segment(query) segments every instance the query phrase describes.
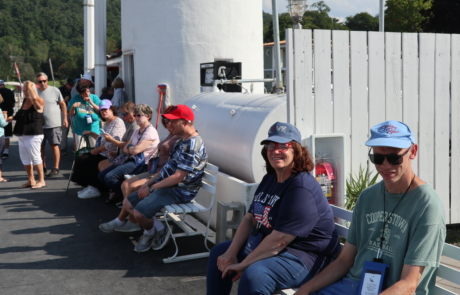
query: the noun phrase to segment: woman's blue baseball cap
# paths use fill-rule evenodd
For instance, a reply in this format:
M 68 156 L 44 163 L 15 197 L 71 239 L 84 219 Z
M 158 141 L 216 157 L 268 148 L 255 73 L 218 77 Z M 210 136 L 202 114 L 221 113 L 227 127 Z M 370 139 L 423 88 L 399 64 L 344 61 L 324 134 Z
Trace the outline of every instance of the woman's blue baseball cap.
M 301 144 L 301 134 L 299 130 L 293 125 L 288 123 L 277 122 L 271 126 L 268 133 L 269 137 L 261 142 L 261 145 L 265 144 L 268 141 L 280 143 L 287 143 L 291 141 L 295 141 Z
M 370 139 L 365 142 L 366 146 L 372 147 L 381 146 L 386 147 L 403 148 L 407 148 L 416 143 L 415 138 L 410 129 L 407 125 L 399 121 L 389 120 L 374 126 L 370 129 L 371 135 Z

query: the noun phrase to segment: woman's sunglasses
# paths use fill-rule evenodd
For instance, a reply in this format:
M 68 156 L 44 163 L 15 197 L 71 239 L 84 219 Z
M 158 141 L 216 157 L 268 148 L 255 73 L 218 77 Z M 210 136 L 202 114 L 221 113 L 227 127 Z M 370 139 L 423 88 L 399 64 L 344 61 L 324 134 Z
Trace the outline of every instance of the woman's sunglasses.
M 293 145 L 290 143 L 278 143 L 270 142 L 265 144 L 264 145 L 266 150 L 271 151 L 276 150 L 280 150 L 281 152 L 285 152 Z
M 410 147 L 401 155 L 393 153 L 389 154 L 380 154 L 376 153 L 372 154 L 370 152 L 372 148 L 369 151 L 368 155 L 371 162 L 376 165 L 382 165 L 385 159 L 386 158 L 389 164 L 394 165 L 398 165 L 402 164 L 403 160 L 403 157 L 410 151 L 411 147 Z

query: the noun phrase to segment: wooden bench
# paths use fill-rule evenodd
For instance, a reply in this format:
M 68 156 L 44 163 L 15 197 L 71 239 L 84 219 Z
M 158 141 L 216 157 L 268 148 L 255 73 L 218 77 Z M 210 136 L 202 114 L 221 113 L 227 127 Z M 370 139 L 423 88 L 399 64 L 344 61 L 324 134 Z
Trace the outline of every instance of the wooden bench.
M 169 263 L 187 260 L 209 257 L 210 250 L 207 244 L 212 209 L 215 199 L 218 167 L 212 164 L 208 163 L 205 167 L 205 173 L 203 177 L 202 184 L 200 191 L 203 190 L 207 191 L 210 196 L 208 207 L 205 207 L 197 202 L 193 201 L 183 204 L 177 204 L 165 206 L 162 210 L 163 219 L 167 226 L 175 245 L 176 250 L 173 256 L 163 259 L 163 263 Z M 193 254 L 180 256 L 177 256 L 179 250 L 176 240 L 177 237 L 195 236 L 194 235 L 204 235 L 204 242 L 207 252 Z M 188 214 L 197 213 L 200 212 L 209 212 L 208 218 L 206 226 L 201 224 L 192 218 L 188 218 Z M 176 224 L 183 232 L 178 233 L 173 233 L 170 223 Z
M 441 263 L 438 269 L 437 273 L 437 277 L 451 282 L 455 284 L 460 284 L 460 271 Z M 449 244 L 445 244 L 443 250 L 442 255 L 458 261 L 460 265 L 460 248 Z M 342 208 L 335 206 L 331 205 L 334 213 L 334 216 L 346 221 L 352 221 L 352 212 Z M 344 238 L 347 238 L 348 232 L 348 228 L 342 224 L 336 223 L 335 227 L 339 235 Z M 434 295 L 450 295 L 455 293 L 444 288 L 436 284 Z M 278 292 L 278 294 L 291 295 L 295 293 L 296 289 L 285 289 Z

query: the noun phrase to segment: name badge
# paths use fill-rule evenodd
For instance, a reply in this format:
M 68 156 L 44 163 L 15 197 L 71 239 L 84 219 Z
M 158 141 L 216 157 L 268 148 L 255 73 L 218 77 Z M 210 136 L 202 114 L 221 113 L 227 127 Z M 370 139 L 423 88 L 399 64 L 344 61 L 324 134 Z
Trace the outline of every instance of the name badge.
M 390 267 L 390 265 L 382 263 L 370 261 L 365 261 L 362 271 L 358 295 L 377 295 L 381 293 L 385 277 L 387 271 Z
M 259 233 L 258 229 L 253 229 L 252 233 L 250 234 L 247 242 L 245 246 L 243 251 L 244 255 L 248 255 L 259 245 L 262 240 L 263 236 L 262 233 Z
M 87 114 L 86 117 L 86 123 L 88 124 L 92 124 L 93 123 L 92 116 L 89 114 Z

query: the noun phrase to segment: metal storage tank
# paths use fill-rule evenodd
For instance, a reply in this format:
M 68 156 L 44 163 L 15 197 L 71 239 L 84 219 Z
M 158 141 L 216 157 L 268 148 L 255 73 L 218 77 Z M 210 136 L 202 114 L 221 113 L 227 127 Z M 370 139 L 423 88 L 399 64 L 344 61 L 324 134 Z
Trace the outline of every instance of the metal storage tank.
M 202 93 L 184 102 L 195 111 L 195 127 L 205 142 L 210 162 L 218 166 L 220 171 L 249 183 L 260 182 L 266 172 L 264 168 L 265 163 L 260 153 L 262 147 L 259 143 L 267 137 L 270 126 L 278 121 L 287 122 L 286 95 L 220 93 Z
M 164 82 L 170 86 L 171 99 L 170 103 L 175 105 L 183 103 L 188 99 L 200 93 L 200 63 L 212 62 L 222 60 L 242 63 L 242 76 L 246 79 L 259 79 L 264 77 L 262 46 L 263 42 L 262 1 L 235 0 L 229 1 L 203 0 L 176 0 L 172 1 L 156 0 L 145 1 L 135 0 L 121 1 L 122 17 L 122 26 L 123 76 L 128 88 L 134 83 L 135 103 L 146 103 L 156 109 L 158 105 L 158 94 L 155 86 Z M 264 93 L 263 83 L 255 83 L 254 88 L 254 93 Z M 250 88 L 250 84 L 245 85 L 246 90 Z

